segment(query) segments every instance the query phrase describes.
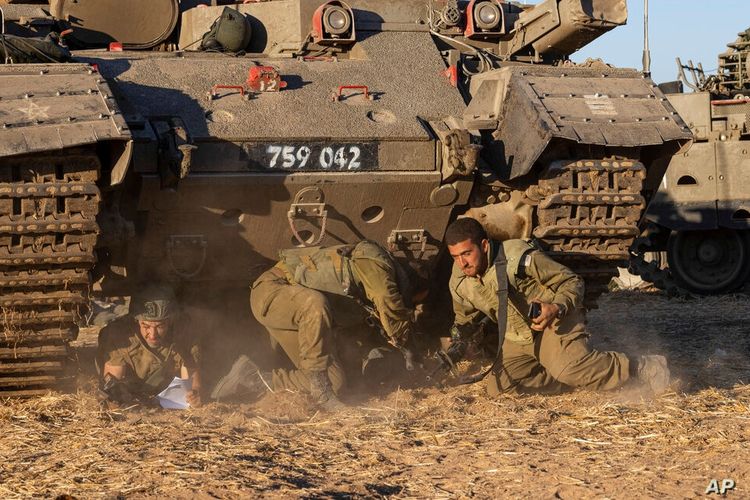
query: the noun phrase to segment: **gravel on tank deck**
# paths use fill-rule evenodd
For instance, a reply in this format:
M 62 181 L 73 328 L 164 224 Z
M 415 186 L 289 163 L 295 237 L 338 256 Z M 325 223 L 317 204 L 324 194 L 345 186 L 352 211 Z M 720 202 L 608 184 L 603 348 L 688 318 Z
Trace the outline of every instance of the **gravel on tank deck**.
M 375 140 L 398 139 L 430 140 L 430 135 L 420 121 L 462 115 L 465 106 L 459 94 L 441 73 L 446 68 L 431 38 L 421 33 L 397 32 L 370 33 L 356 46 L 360 59 L 341 59 L 336 62 L 307 61 L 285 58 L 262 59 L 251 56 L 239 58 L 221 54 L 185 53 L 185 57 L 171 56 L 145 58 L 134 55 L 115 56 L 78 54 L 80 60 L 97 64 L 102 74 L 109 80 L 125 115 L 180 116 L 194 140 L 209 138 L 231 140 L 250 138 L 254 140 L 342 138 L 349 140 Z M 265 92 L 248 101 L 242 100 L 236 90 L 222 90 L 219 97 L 209 101 L 206 96 L 214 84 L 243 85 L 254 62 L 275 67 L 289 86 L 280 92 Z M 331 97 L 340 85 L 366 85 L 375 98 L 371 101 L 362 99 L 360 90 L 345 90 L 353 96 L 338 102 L 332 102 Z M 367 118 L 370 111 L 392 114 L 394 119 L 382 122 Z
M 657 398 L 631 387 L 611 393 L 576 392 L 561 396 L 506 396 L 487 400 L 480 385 L 448 388 L 397 389 L 383 396 L 358 396 L 350 413 L 317 414 L 299 394 L 270 394 L 257 403 L 215 404 L 180 412 L 133 408 L 102 410 L 94 397 L 91 369 L 83 367 L 78 394 L 52 394 L 38 399 L 5 401 L 0 408 L 0 494 L 10 499 L 67 494 L 82 498 L 113 497 L 233 498 L 242 495 L 278 498 L 436 497 L 565 498 L 702 497 L 711 480 L 733 479 L 737 498 L 750 496 L 750 336 L 745 325 L 750 298 L 742 295 L 677 301 L 656 293 L 618 292 L 602 297 L 599 309 L 590 313 L 590 325 L 597 347 L 668 354 L 675 370 L 674 390 Z

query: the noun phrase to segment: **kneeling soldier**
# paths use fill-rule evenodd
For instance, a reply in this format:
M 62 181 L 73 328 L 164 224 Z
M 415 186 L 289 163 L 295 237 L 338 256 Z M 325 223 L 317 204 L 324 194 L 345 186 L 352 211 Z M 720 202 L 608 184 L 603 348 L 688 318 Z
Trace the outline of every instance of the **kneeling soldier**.
M 296 368 L 292 370 L 274 369 L 271 377 L 273 389 L 289 389 L 309 393 L 325 409 L 333 410 L 344 407 L 337 395 L 345 383 L 345 374 L 337 357 L 333 335 L 334 313 L 325 294 L 335 294 L 351 298 L 369 311 L 379 324 L 386 339 L 404 354 L 408 370 L 413 364 L 413 350 L 408 347 L 412 331 L 411 310 L 416 273 L 398 263 L 389 253 L 373 242 L 363 241 L 358 244 L 283 250 L 278 263 L 258 278 L 252 286 L 250 301 L 253 313 L 258 321 L 265 327 L 275 343 L 279 344 Z M 262 379 L 262 375 L 254 366 L 249 369 Z
M 567 267 L 556 262 L 524 240 L 490 241 L 481 224 L 470 217 L 453 222 L 446 231 L 444 240 L 455 263 L 449 283 L 455 313 L 454 336 L 459 341 L 473 332 L 485 317 L 497 322 L 499 305 L 497 264 L 506 268 L 507 284 L 507 320 L 501 358 L 488 378 L 488 391 L 491 396 L 508 391 L 557 393 L 573 387 L 608 390 L 616 388 L 635 375 L 656 393 L 663 392 L 669 384 L 669 371 L 664 357 L 655 355 L 632 358 L 617 352 L 599 352 L 589 348 L 583 307 L 584 281 Z M 507 266 L 495 260 L 497 255 L 504 255 Z M 529 314 L 533 304 L 536 314 Z

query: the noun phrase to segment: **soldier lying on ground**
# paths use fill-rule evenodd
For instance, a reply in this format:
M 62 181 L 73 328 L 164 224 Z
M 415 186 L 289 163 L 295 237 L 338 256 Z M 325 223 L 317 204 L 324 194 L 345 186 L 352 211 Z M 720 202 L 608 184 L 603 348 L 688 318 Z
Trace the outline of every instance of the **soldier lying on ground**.
M 256 318 L 267 330 L 274 345 L 281 347 L 296 369 L 275 368 L 271 373 L 262 373 L 246 356 L 237 361 L 229 374 L 217 384 L 212 397 L 219 399 L 237 391 L 237 385 L 260 390 L 269 386 L 275 390 L 286 389 L 308 393 L 326 410 L 335 410 L 344 407 L 337 396 L 346 383 L 346 377 L 337 353 L 337 347 L 332 330 L 337 312 L 331 308 L 330 294 L 347 297 L 372 313 L 388 342 L 403 353 L 408 369 L 413 368 L 415 355 L 411 346 L 413 328 L 411 319 L 413 302 L 426 296 L 426 283 L 420 287 L 417 273 L 402 265 L 374 242 L 364 241 L 357 244 L 284 250 L 280 252 L 280 261 L 256 280 L 252 286 L 250 297 L 251 308 Z
M 454 342 L 460 342 L 474 331 L 485 316 L 497 323 L 499 302 L 497 267 L 504 267 L 496 259 L 502 249 L 507 262 L 506 271 L 508 289 L 506 334 L 502 347 L 502 356 L 487 379 L 488 394 L 493 395 L 508 391 L 556 393 L 576 387 L 607 390 L 619 387 L 633 376 L 648 384 L 655 393 L 663 392 L 669 384 L 669 373 L 665 357 L 656 355 L 629 357 L 619 352 L 599 352 L 589 348 L 583 307 L 584 281 L 568 268 L 556 262 L 525 240 L 490 241 L 483 227 L 474 219 L 464 218 L 456 221 L 447 228 L 444 240 L 455 263 L 449 283 L 455 313 Z M 538 314 L 529 319 L 532 304 L 537 304 Z
M 197 339 L 189 334 L 189 319 L 184 315 L 180 315 L 173 292 L 165 286 L 151 286 L 133 300 L 131 313 L 114 321 L 102 329 L 99 335 L 97 359 L 102 391 L 108 399 L 121 403 L 136 401 L 147 402 L 164 389 L 177 376 L 191 380 L 191 390 L 187 396 L 187 402 L 193 407 L 201 404 L 200 348 Z

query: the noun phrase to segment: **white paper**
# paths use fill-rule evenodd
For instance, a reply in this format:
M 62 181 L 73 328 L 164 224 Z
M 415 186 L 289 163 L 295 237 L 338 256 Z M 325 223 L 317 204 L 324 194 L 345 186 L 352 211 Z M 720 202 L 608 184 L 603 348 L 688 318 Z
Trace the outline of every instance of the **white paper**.
M 188 393 L 191 389 L 191 383 L 190 379 L 183 379 L 176 376 L 170 383 L 168 387 L 158 394 L 157 397 L 161 407 L 167 409 L 186 409 L 190 406 L 186 399 Z

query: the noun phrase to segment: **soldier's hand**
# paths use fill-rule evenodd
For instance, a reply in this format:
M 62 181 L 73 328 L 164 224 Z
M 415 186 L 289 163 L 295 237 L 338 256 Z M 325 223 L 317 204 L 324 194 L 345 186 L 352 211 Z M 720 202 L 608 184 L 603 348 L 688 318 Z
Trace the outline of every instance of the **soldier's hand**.
M 197 407 L 201 406 L 202 402 L 200 394 L 198 390 L 190 390 L 186 396 L 186 400 L 191 407 Z
M 545 303 L 540 303 L 541 311 L 539 315 L 531 320 L 531 329 L 537 331 L 542 331 L 548 327 L 558 316 L 560 309 L 557 304 Z

